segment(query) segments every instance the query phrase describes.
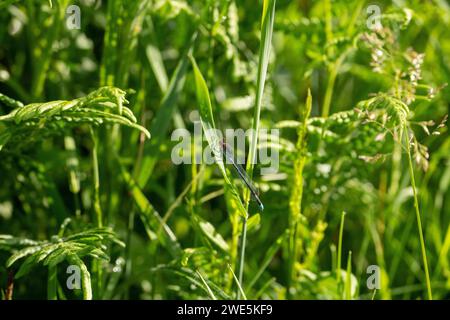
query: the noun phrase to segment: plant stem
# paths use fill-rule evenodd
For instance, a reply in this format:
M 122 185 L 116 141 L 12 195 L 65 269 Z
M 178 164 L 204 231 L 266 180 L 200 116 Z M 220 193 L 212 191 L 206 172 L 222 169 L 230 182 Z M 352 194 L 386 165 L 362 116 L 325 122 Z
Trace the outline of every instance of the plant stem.
M 100 199 L 100 187 L 99 170 L 98 166 L 97 145 L 97 140 L 93 128 L 91 128 L 90 131 L 93 144 L 92 152 L 92 156 L 93 180 L 94 203 L 95 220 L 98 227 L 102 227 L 102 213 Z
M 409 171 L 411 179 L 411 185 L 413 190 L 414 202 L 414 208 L 415 208 L 417 224 L 419 233 L 419 237 L 423 261 L 426 280 L 427 291 L 428 299 L 432 301 L 432 294 L 431 283 L 429 274 L 428 263 L 426 253 L 425 243 L 423 234 L 421 218 L 419 207 L 417 190 L 415 180 L 413 165 L 410 148 L 410 144 L 408 134 L 408 130 L 405 124 L 404 131 L 405 131 L 406 145 L 408 156 Z
M 48 268 L 48 272 L 47 291 L 47 299 L 50 300 L 57 300 L 57 267 L 56 265 L 55 266 L 51 266 Z
M 341 278 L 341 264 L 342 248 L 343 236 L 343 232 L 345 217 L 346 213 L 342 211 L 341 218 L 339 234 L 338 246 L 337 257 L 336 272 L 337 282 L 339 285 Z
M 32 33 L 40 35 L 38 41 L 34 43 L 37 47 L 33 47 L 32 53 L 33 61 L 33 72 L 31 90 L 31 94 L 34 99 L 40 98 L 44 90 L 45 81 L 48 75 L 48 71 L 52 58 L 53 45 L 57 40 L 61 29 L 61 25 L 64 25 L 63 21 L 65 13 L 65 9 L 68 4 L 68 0 L 62 0 L 55 4 L 55 6 L 47 18 L 46 16 L 47 21 L 52 27 L 38 32 L 33 30 Z M 33 17 L 29 20 L 32 20 L 36 17 Z
M 257 78 L 257 92 L 255 100 L 255 106 L 252 127 L 252 136 L 251 138 L 246 169 L 249 176 L 251 179 L 253 176 L 253 169 L 256 155 L 258 135 L 260 124 L 260 116 L 264 89 L 269 59 L 275 12 L 275 6 L 276 0 L 264 0 L 263 21 L 261 31 L 262 40 L 259 51 L 258 75 Z M 249 190 L 246 191 L 244 199 L 248 207 L 248 201 L 250 194 Z
M 288 283 L 287 297 L 290 298 L 291 290 L 290 290 L 295 270 L 295 263 L 298 258 L 298 248 L 297 244 L 298 224 L 301 217 L 302 208 L 303 186 L 303 170 L 306 162 L 307 148 L 306 140 L 307 130 L 307 123 L 312 107 L 312 98 L 310 90 L 308 92 L 305 107 L 300 109 L 300 117 L 301 125 L 297 130 L 296 159 L 294 162 L 294 179 L 289 203 L 290 213 L 288 224 L 289 224 L 289 230 L 288 263 L 288 276 L 287 285 Z
M 346 274 L 345 287 L 344 295 L 346 300 L 351 300 L 352 296 L 351 291 L 351 272 L 352 268 L 351 267 L 352 251 L 349 251 L 347 262 Z
M 255 106 L 252 127 L 252 136 L 251 138 L 246 169 L 250 179 L 253 177 L 253 169 L 256 155 L 258 135 L 260 123 L 260 117 L 264 88 L 266 79 L 269 60 L 275 13 L 276 0 L 265 0 L 263 4 L 261 31 L 261 42 L 259 50 L 259 59 L 257 77 L 257 92 L 255 100 Z M 239 282 L 243 288 L 243 272 L 245 261 L 245 251 L 247 228 L 247 224 L 248 214 L 243 220 L 241 247 L 241 252 L 239 270 Z M 245 210 L 248 211 L 250 197 L 250 193 L 248 189 L 244 189 Z M 238 290 L 237 296 L 239 300 L 241 294 Z
M 372 295 L 371 300 L 375 300 L 375 296 L 376 296 L 377 289 L 375 288 Z
M 241 251 L 239 267 L 239 282 L 242 288 L 243 279 L 243 275 L 245 259 L 246 236 L 247 232 L 247 218 L 243 218 L 243 224 L 242 228 L 243 228 L 241 239 Z M 238 288 L 237 295 L 237 296 L 238 301 L 241 297 L 241 293 L 239 289 Z
M 337 70 L 338 68 L 337 63 L 333 63 L 329 68 L 329 76 L 326 90 L 324 100 L 322 111 L 322 117 L 326 118 L 329 114 L 330 110 L 331 101 L 334 89 L 335 82 L 337 75 Z
M 341 54 L 337 60 L 331 63 L 328 68 L 329 76 L 326 90 L 324 100 L 322 111 L 322 117 L 328 117 L 330 110 L 331 101 L 333 94 L 335 82 L 337 75 L 339 69 L 344 59 L 351 49 L 347 49 Z M 334 48 L 331 44 L 333 40 L 332 19 L 331 4 L 331 0 L 327 0 L 324 2 L 325 16 L 325 26 L 326 40 L 328 45 L 328 49 L 327 53 L 331 58 L 334 54 Z M 358 17 L 363 6 L 365 1 L 360 1 L 355 10 L 350 23 L 348 27 L 348 34 L 352 34 Z
M 329 74 L 325 96 L 322 111 L 322 117 L 326 118 L 329 116 L 330 110 L 331 102 L 333 95 L 335 83 L 339 69 L 346 58 L 351 52 L 354 49 L 350 47 L 340 54 L 340 56 L 333 62 L 329 64 L 328 70 Z
M 98 227 L 102 227 L 102 212 L 100 200 L 100 184 L 98 163 L 97 152 L 97 142 L 93 128 L 91 126 L 90 131 L 91 137 L 93 142 L 92 155 L 93 178 L 94 206 L 95 219 Z M 100 297 L 100 291 L 102 286 L 101 281 L 102 275 L 102 271 L 99 260 L 94 259 L 92 263 L 92 268 L 95 275 L 94 280 L 94 285 L 95 289 L 96 289 L 94 293 L 96 298 Z
M 324 1 L 325 21 L 325 28 L 326 40 L 329 45 L 331 43 L 333 39 L 332 20 L 331 4 L 331 0 L 326 0 Z M 332 46 L 328 46 L 328 54 L 331 55 L 333 54 L 333 50 Z
M 231 212 L 230 219 L 232 231 L 231 239 L 230 252 L 230 262 L 231 266 L 237 270 L 238 264 L 237 265 L 239 246 L 239 242 L 240 238 L 239 235 L 240 217 L 239 213 L 235 212 Z M 233 278 L 231 274 L 230 273 L 230 278 L 228 284 L 228 289 L 230 289 L 233 283 Z

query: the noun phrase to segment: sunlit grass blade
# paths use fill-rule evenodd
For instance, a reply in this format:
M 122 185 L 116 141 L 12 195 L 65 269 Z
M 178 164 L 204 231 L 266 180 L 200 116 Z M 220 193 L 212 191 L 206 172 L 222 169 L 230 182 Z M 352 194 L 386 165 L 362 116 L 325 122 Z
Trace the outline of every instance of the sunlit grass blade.
M 252 121 L 252 134 L 250 144 L 246 169 L 250 178 L 253 178 L 253 168 L 255 160 L 258 140 L 258 134 L 260 126 L 260 117 L 264 90 L 269 62 L 274 20 L 275 18 L 275 10 L 276 0 L 264 0 L 263 6 L 261 30 L 261 40 L 259 52 L 259 58 L 257 76 L 257 83 L 256 85 L 257 89 L 255 101 L 254 113 Z
M 189 62 L 188 55 L 192 53 L 193 47 L 197 36 L 194 34 L 189 44 L 189 48 L 181 58 L 172 76 L 157 113 L 151 124 L 150 131 L 154 133 L 151 141 L 144 146 L 144 156 L 141 165 L 134 169 L 135 177 L 137 173 L 137 181 L 140 187 L 144 187 L 151 175 L 158 159 L 157 157 L 159 147 L 166 137 L 167 131 L 171 122 L 173 113 L 177 104 L 179 97 L 184 86 L 185 78 Z
M 403 132 L 407 153 L 408 165 L 411 181 L 412 191 L 413 189 L 414 206 L 419 236 L 419 240 L 420 244 L 422 259 L 424 271 L 427 291 L 427 296 L 429 300 L 433 299 L 432 293 L 431 282 L 429 271 L 427 255 L 424 237 L 422 226 L 421 215 L 419 207 L 418 192 L 415 181 L 414 169 L 412 159 L 410 147 L 410 140 L 408 128 L 404 125 Z
M 254 113 L 252 121 L 252 133 L 247 160 L 246 170 L 250 179 L 252 179 L 258 141 L 258 136 L 260 125 L 260 118 L 264 89 L 266 80 L 269 61 L 274 22 L 275 18 L 275 12 L 276 0 L 264 0 L 263 4 L 261 30 L 261 40 L 259 52 L 259 56 L 257 76 L 256 93 Z M 245 254 L 247 223 L 247 218 L 244 218 L 243 225 L 239 270 L 239 282 L 243 284 L 243 276 L 245 261 Z M 250 192 L 249 189 L 245 189 L 244 194 L 244 198 L 246 209 L 248 209 L 248 204 Z M 240 297 L 240 292 L 238 292 L 238 300 Z
M 346 273 L 345 286 L 344 291 L 344 295 L 346 300 L 351 300 L 352 298 L 352 280 L 351 276 L 352 274 L 351 261 L 352 253 L 353 252 L 349 251 L 348 255 Z
M 121 164 L 120 164 L 123 177 L 126 182 L 127 187 L 135 202 L 141 219 L 144 225 L 150 239 L 156 237 L 159 241 L 170 253 L 174 257 L 179 256 L 182 252 L 180 245 L 175 235 L 168 225 L 164 223 L 163 219 L 148 200 L 136 182 Z
M 233 278 L 235 281 L 236 285 L 237 285 L 239 290 L 241 294 L 245 301 L 246 300 L 247 300 L 246 294 L 245 293 L 234 272 L 231 266 L 231 265 L 228 264 L 228 267 L 230 271 L 232 274 Z
M 336 278 L 338 285 L 340 284 L 341 280 L 341 272 L 342 264 L 341 266 L 342 250 L 343 234 L 345 218 L 346 212 L 342 212 L 341 216 L 339 232 L 338 244 L 337 257 L 336 274 Z
M 193 57 L 191 57 L 191 60 L 194 72 L 197 98 L 202 125 L 204 133 L 215 159 L 217 164 L 228 187 L 235 200 L 238 210 L 242 216 L 247 217 L 247 213 L 236 189 L 232 182 L 229 178 L 224 165 L 220 145 L 221 138 L 217 134 L 213 115 L 211 102 L 208 89 L 205 81 Z
M 201 280 L 206 289 L 209 295 L 212 300 L 217 300 L 217 299 L 213 292 L 206 281 L 205 280 L 199 270 L 196 271 L 196 272 Z
M 152 272 L 161 271 L 166 271 L 171 273 L 171 274 L 179 276 L 189 281 L 189 282 L 197 287 L 201 288 L 209 295 L 212 300 L 214 295 L 216 299 L 218 298 L 228 300 L 232 298 L 217 285 L 208 279 L 206 279 L 202 276 L 200 277 L 198 269 L 195 271 L 188 268 L 182 267 L 181 268 L 164 265 L 159 265 L 151 270 Z
M 254 276 L 247 287 L 248 291 L 249 290 L 254 287 L 254 286 L 260 278 L 261 276 L 267 268 L 277 252 L 278 252 L 283 244 L 284 244 L 288 237 L 289 233 L 287 231 L 280 236 L 279 236 L 275 242 L 270 246 L 265 255 L 264 258 L 260 264 L 260 268 L 256 271 Z

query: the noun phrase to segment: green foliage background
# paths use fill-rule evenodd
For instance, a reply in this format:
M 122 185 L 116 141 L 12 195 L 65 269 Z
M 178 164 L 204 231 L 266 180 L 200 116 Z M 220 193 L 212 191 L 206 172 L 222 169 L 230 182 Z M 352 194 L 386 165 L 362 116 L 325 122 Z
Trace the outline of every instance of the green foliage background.
M 448 187 L 450 182 L 450 142 L 446 120 L 449 108 L 450 92 L 446 86 L 450 78 L 450 5 L 445 1 L 323 1 L 165 0 L 54 1 L 2 0 L 0 4 L 0 282 L 1 299 L 233 299 L 428 299 L 448 299 L 450 286 L 450 208 Z M 223 166 L 211 165 L 173 165 L 170 154 L 177 141 L 171 141 L 171 132 L 178 127 L 193 131 L 196 110 L 205 128 L 280 128 L 280 174 L 270 177 L 260 176 L 260 166 L 246 168 L 260 189 L 264 212 L 247 201 L 248 194 Z M 66 289 L 67 265 L 78 265 L 82 273 L 82 287 L 78 290 Z M 81 29 L 66 29 L 66 8 L 74 4 L 81 8 Z M 380 289 L 373 291 L 366 286 L 368 265 L 379 265 L 381 277 Z M 381 10 L 381 28 L 371 30 L 373 13 L 368 6 L 376 4 Z M 250 158 L 259 145 L 250 144 Z

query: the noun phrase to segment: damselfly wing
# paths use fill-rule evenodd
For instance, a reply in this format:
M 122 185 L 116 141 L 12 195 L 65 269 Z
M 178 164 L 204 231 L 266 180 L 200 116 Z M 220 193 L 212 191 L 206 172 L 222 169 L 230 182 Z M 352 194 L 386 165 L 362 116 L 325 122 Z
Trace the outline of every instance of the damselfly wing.
M 244 183 L 249 190 L 253 199 L 257 202 L 261 210 L 264 210 L 264 207 L 259 197 L 259 192 L 248 175 L 245 170 L 240 164 L 236 162 L 232 151 L 229 145 L 222 140 L 220 144 L 226 163 L 232 164 L 241 181 Z

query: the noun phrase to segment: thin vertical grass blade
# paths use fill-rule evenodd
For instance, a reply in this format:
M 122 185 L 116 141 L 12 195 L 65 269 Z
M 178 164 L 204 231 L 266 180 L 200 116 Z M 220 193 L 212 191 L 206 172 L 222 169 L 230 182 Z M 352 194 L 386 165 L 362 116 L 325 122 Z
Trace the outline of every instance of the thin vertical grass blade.
M 261 36 L 261 40 L 259 52 L 259 60 L 257 76 L 257 91 L 255 101 L 255 105 L 254 114 L 252 122 L 252 135 L 249 148 L 248 159 L 246 168 L 249 178 L 252 179 L 258 141 L 258 135 L 260 124 L 260 118 L 264 89 L 269 61 L 275 14 L 275 10 L 276 0 L 264 0 L 262 13 Z M 241 244 L 241 249 L 239 269 L 239 282 L 243 284 L 243 275 L 245 260 L 245 251 L 247 224 L 247 220 L 244 219 L 243 224 L 243 228 Z M 244 196 L 245 208 L 247 212 L 250 198 L 250 193 L 249 189 L 244 189 Z M 240 292 L 238 291 L 237 299 L 240 299 Z
M 213 292 L 206 281 L 205 280 L 203 276 L 201 275 L 200 271 L 196 270 L 198 271 L 196 271 L 203 284 L 204 285 L 206 290 L 208 293 L 208 294 L 212 300 L 217 300 L 217 299 Z
M 269 248 L 266 252 L 265 256 L 260 265 L 260 268 L 255 272 L 255 276 L 252 279 L 247 287 L 247 290 L 249 290 L 255 285 L 269 265 L 272 260 L 285 241 L 287 240 L 289 234 L 287 230 L 269 247 Z
M 6 145 L 9 140 L 11 137 L 11 133 L 5 130 L 6 131 L 0 132 L 0 151 L 2 150 L 4 145 Z
M 238 192 L 228 175 L 222 159 L 222 152 L 219 143 L 221 140 L 216 131 L 209 92 L 205 81 L 193 57 L 191 57 L 195 80 L 196 87 L 197 101 L 199 105 L 199 111 L 202 125 L 205 136 L 212 151 L 217 164 L 222 174 L 226 184 L 229 188 L 231 194 L 237 206 L 238 211 L 243 217 L 247 217 L 247 212 L 243 205 Z
M 228 267 L 230 271 L 232 274 L 234 281 L 235 279 L 236 284 L 238 287 L 240 293 L 244 299 L 245 300 L 247 300 L 247 297 L 242 287 L 233 270 L 231 267 L 232 266 L 228 264 Z
M 416 185 L 413 165 L 410 147 L 409 134 L 408 127 L 407 129 L 406 124 L 403 129 L 403 134 L 405 137 L 405 141 L 407 153 L 408 164 L 411 181 L 412 190 L 413 190 L 414 205 L 419 236 L 419 240 L 420 244 L 424 270 L 426 283 L 427 292 L 427 296 L 429 300 L 433 300 L 431 282 L 428 265 L 428 262 L 426 248 L 422 226 L 421 215 L 419 207 L 419 197 Z
M 131 176 L 121 164 L 122 175 L 127 185 L 127 187 L 136 204 L 139 214 L 139 215 L 150 238 L 156 237 L 163 247 L 165 247 L 173 257 L 178 257 L 182 252 L 181 248 L 175 235 L 168 225 L 167 225 L 159 214 L 148 200 Z M 158 230 L 162 230 L 162 232 L 157 232 Z
M 188 55 L 192 53 L 193 46 L 196 38 L 196 33 L 192 38 L 189 48 L 179 62 L 172 76 L 167 89 L 161 103 L 161 105 L 151 125 L 150 132 L 153 132 L 152 140 L 144 146 L 144 156 L 140 168 L 136 168 L 135 174 L 138 173 L 137 178 L 139 186 L 144 187 L 147 183 L 152 173 L 157 160 L 158 150 L 167 133 L 173 113 L 177 104 L 178 98 L 183 88 L 188 64 Z
M 50 300 L 57 300 L 57 288 L 58 284 L 57 277 L 57 266 L 55 265 L 53 266 L 49 266 L 48 271 L 47 290 L 47 299 Z
M 339 233 L 338 247 L 337 256 L 337 260 L 336 271 L 337 283 L 339 284 L 341 280 L 341 265 L 342 249 L 343 233 L 345 218 L 346 213 L 342 211 L 341 218 Z
M 347 300 L 351 300 L 352 296 L 352 286 L 351 271 L 352 273 L 351 262 L 352 253 L 353 252 L 349 251 L 347 263 L 346 273 L 345 286 L 345 290 L 344 292 L 346 301 Z
M 169 82 L 165 67 L 164 66 L 162 55 L 160 49 L 154 45 L 149 44 L 146 49 L 146 56 L 149 63 L 152 69 L 161 91 L 165 93 L 167 91 Z
M 259 60 L 257 78 L 257 88 L 253 121 L 252 126 L 252 135 L 250 143 L 247 166 L 247 173 L 251 179 L 253 176 L 253 169 L 256 155 L 257 145 L 257 137 L 260 125 L 260 116 L 263 96 L 269 61 L 275 14 L 275 10 L 276 0 L 265 0 L 263 6 L 261 33 L 261 42 L 259 52 Z M 249 195 L 247 190 L 246 194 Z

